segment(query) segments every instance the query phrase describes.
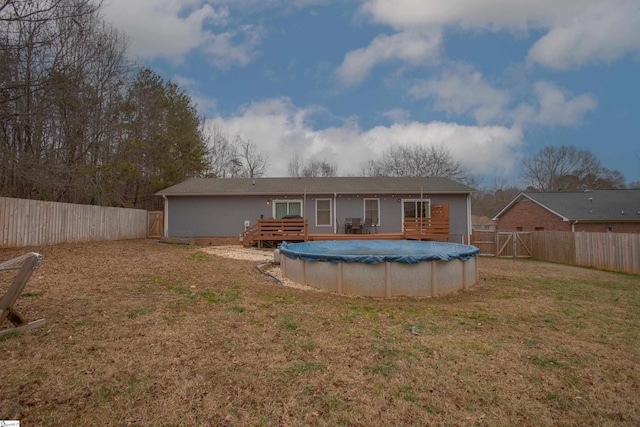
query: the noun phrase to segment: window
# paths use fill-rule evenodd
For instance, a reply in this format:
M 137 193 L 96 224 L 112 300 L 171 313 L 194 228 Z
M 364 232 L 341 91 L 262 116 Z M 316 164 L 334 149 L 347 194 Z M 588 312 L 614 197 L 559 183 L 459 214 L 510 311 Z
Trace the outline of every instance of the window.
M 372 225 L 379 226 L 379 199 L 364 199 L 364 203 L 365 215 L 364 213 L 365 223 L 370 217 Z
M 535 227 L 535 229 L 534 227 L 535 231 L 544 231 L 544 227 Z
M 332 224 L 331 199 L 316 199 L 316 226 L 331 226 Z
M 426 218 L 430 217 L 430 200 L 420 199 L 422 200 L 403 200 L 403 218 Z
M 280 219 L 288 215 L 298 215 L 302 216 L 302 200 L 276 200 L 273 205 L 274 207 L 273 217 L 276 219 Z

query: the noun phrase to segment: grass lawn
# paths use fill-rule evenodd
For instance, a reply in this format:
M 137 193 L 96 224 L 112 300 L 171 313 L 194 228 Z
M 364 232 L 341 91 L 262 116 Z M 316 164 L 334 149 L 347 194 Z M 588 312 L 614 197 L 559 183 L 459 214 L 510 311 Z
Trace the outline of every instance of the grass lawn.
M 349 297 L 281 286 L 255 269 L 255 262 L 216 257 L 193 247 L 163 245 L 151 240 L 139 240 L 0 250 L 2 262 L 31 250 L 44 254 L 43 263 L 30 280 L 15 308 L 31 321 L 44 317 L 48 324 L 25 333 L 0 337 L 0 419 L 21 420 L 21 426 L 101 425 L 134 426 L 212 425 L 217 426 L 529 426 L 640 425 L 640 277 L 534 261 L 480 258 L 481 283 L 469 291 L 442 298 L 381 300 Z M 5 292 L 16 272 L 0 273 L 0 295 Z

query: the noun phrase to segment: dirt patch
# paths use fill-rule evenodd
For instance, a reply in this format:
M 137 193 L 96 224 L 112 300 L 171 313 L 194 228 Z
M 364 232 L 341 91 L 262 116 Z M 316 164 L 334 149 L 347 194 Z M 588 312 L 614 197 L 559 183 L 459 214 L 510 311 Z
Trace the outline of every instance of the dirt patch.
M 0 261 L 31 251 L 41 252 L 44 258 L 15 307 L 30 320 L 46 318 L 48 324 L 23 334 L 1 337 L 0 419 L 20 419 L 22 426 L 61 425 L 210 425 L 219 426 L 452 425 L 461 426 L 640 425 L 637 399 L 640 388 L 640 294 L 638 277 L 540 262 L 481 258 L 480 265 L 481 283 L 470 291 L 441 298 L 378 300 L 343 296 L 283 286 L 254 267 L 272 256 L 268 251 L 259 259 L 235 259 L 202 247 L 163 244 L 144 240 L 93 243 L 0 251 Z M 0 294 L 4 294 L 13 273 L 0 273 Z

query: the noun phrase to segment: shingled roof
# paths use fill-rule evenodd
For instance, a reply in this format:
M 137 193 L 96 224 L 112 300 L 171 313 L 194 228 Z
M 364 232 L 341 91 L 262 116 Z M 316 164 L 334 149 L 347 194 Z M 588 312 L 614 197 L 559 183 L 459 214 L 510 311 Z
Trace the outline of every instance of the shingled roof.
M 385 194 L 469 194 L 475 191 L 470 187 L 445 178 L 389 177 L 343 177 L 309 178 L 303 178 L 197 178 L 188 180 L 155 193 L 162 196 L 204 196 L 255 195 L 318 194 L 374 194 L 378 193 Z
M 640 189 L 621 189 L 617 190 L 595 190 L 579 192 L 524 192 L 519 194 L 492 219 L 496 220 L 515 203 L 524 199 L 528 199 L 557 215 L 566 221 L 579 221 L 583 222 L 596 221 L 640 221 Z

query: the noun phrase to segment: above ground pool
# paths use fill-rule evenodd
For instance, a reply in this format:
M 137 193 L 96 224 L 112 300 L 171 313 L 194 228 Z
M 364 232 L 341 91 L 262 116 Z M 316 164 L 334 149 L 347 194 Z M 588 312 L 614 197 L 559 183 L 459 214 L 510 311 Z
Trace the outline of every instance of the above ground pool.
M 402 240 L 398 241 L 384 240 L 347 240 L 345 241 L 326 241 L 295 243 L 283 242 L 280 248 L 282 272 L 285 277 L 298 283 L 324 290 L 344 294 L 387 298 L 399 296 L 418 297 L 434 297 L 450 293 L 473 286 L 478 280 L 478 270 L 477 257 L 480 250 L 474 246 L 451 243 Z

